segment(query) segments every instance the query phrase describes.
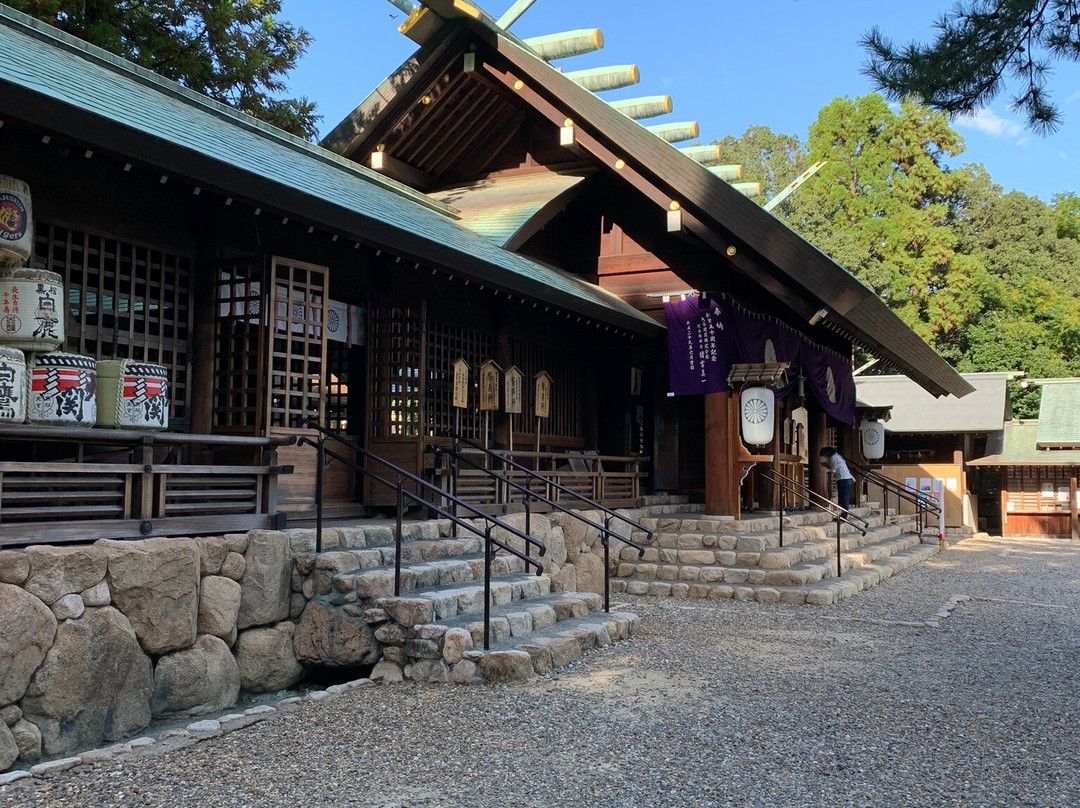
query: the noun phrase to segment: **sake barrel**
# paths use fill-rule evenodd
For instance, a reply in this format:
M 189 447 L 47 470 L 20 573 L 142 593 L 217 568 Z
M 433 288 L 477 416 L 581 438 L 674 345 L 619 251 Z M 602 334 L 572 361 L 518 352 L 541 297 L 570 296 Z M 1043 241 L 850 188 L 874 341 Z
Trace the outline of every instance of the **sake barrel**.
M 97 363 L 98 399 L 97 422 L 99 426 L 131 429 L 154 430 L 167 428 L 169 408 L 167 368 L 161 365 L 125 359 L 121 360 L 102 360 Z
M 53 351 L 63 344 L 65 337 L 63 316 L 64 304 L 62 277 L 57 273 L 45 270 L 22 268 L 0 268 L 0 342 L 27 351 Z
M 27 411 L 27 420 L 32 423 L 46 425 L 92 427 L 96 421 L 96 360 L 90 357 L 62 352 L 35 353 L 28 364 L 29 392 Z
M 32 215 L 30 189 L 25 182 L 6 175 L 0 175 L 0 266 L 16 266 L 28 263 L 33 251 Z
M 0 423 L 24 423 L 26 414 L 27 385 L 26 372 L 26 360 L 22 351 L 14 348 L 0 346 Z

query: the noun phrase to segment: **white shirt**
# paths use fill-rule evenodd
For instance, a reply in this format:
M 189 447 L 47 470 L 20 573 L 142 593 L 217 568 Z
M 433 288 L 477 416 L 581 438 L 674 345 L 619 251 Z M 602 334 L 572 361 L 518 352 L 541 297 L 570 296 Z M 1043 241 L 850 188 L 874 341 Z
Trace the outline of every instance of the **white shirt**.
M 854 479 L 847 466 L 842 456 L 838 453 L 834 453 L 828 460 L 829 470 L 837 480 L 841 480 Z

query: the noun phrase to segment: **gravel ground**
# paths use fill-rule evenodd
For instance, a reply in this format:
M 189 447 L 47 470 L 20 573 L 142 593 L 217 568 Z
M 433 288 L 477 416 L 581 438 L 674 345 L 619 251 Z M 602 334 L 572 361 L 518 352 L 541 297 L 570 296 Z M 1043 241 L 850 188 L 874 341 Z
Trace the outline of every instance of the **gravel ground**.
M 215 806 L 516 806 L 889 806 L 1077 806 L 1080 802 L 1078 674 L 1080 660 L 1080 546 L 1065 541 L 976 539 L 959 542 L 942 555 L 832 608 L 619 597 L 644 620 L 635 640 L 595 652 L 572 667 L 524 686 L 463 687 L 394 685 L 358 689 L 178 751 L 157 751 L 0 787 L 0 806 Z M 935 617 L 955 595 L 968 595 L 937 628 L 913 626 Z

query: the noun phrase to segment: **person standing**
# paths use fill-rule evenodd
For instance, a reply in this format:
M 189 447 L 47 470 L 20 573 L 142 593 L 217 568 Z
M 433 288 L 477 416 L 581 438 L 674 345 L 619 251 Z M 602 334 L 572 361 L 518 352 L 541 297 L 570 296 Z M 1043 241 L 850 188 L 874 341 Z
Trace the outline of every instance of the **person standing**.
M 843 458 L 833 446 L 824 446 L 819 453 L 822 464 L 826 466 L 836 480 L 838 505 L 846 512 L 850 510 L 850 494 L 855 480 Z

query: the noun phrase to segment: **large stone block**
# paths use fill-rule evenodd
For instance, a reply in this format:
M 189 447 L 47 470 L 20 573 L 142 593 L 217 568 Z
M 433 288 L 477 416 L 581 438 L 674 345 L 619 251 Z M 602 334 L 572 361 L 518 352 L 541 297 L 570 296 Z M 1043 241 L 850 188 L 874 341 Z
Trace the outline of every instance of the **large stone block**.
M 30 573 L 30 560 L 25 551 L 0 550 L 0 583 L 19 585 L 24 584 Z
M 8 584 L 0 584 L 0 679 L 0 706 L 14 703 L 23 696 L 36 670 L 42 662 L 53 643 L 57 630 L 57 621 L 52 611 L 39 599 L 19 587 Z
M 152 712 L 155 717 L 185 715 L 195 715 L 222 710 L 236 704 L 240 688 L 240 674 L 236 661 L 225 642 L 217 637 L 202 634 L 191 647 L 161 657 L 155 669 Z
M 248 544 L 245 554 L 245 571 L 240 581 L 242 589 L 241 601 L 238 617 L 238 629 L 259 625 L 271 625 L 286 619 L 289 613 L 290 585 L 292 558 L 288 534 L 282 531 L 256 530 L 248 533 Z
M 219 574 L 225 558 L 229 552 L 228 544 L 223 537 L 201 537 L 194 539 L 199 549 L 200 555 L 200 565 L 201 575 L 206 576 Z
M 517 650 L 494 651 L 487 654 L 480 660 L 480 673 L 487 683 L 525 681 L 535 676 L 532 659 L 528 652 Z
M 108 580 L 114 604 L 129 620 L 144 650 L 149 654 L 159 655 L 191 646 L 197 635 L 200 570 L 198 545 L 191 539 L 154 538 L 141 541 L 126 542 L 102 540 L 95 544 L 106 553 L 108 560 Z
M 19 756 L 19 748 L 13 735 L 11 730 L 4 724 L 0 724 L 0 771 L 5 770 L 12 765 Z
M 237 619 L 241 597 L 241 585 L 235 581 L 224 576 L 213 575 L 202 578 L 197 623 L 198 633 L 218 637 L 231 647 L 237 638 Z
M 411 627 L 432 622 L 434 618 L 434 606 L 431 600 L 420 598 L 392 598 L 384 599 L 382 606 L 390 617 L 402 626 Z
M 42 738 L 41 733 L 37 726 L 27 720 L 21 720 L 11 727 L 11 732 L 19 751 L 19 759 L 27 763 L 35 763 L 40 760 L 42 752 Z
M 288 688 L 300 681 L 304 674 L 304 668 L 297 659 L 293 641 L 295 627 L 293 623 L 284 622 L 268 628 L 252 628 L 241 633 L 236 646 L 236 654 L 243 690 L 250 692 L 274 692 Z
M 150 724 L 150 703 L 153 690 L 153 676 L 151 662 L 141 649 L 132 625 L 122 613 L 112 607 L 88 608 L 80 619 L 66 621 L 58 627 L 54 644 L 37 670 L 21 703 L 25 718 L 38 726 L 42 735 L 43 754 L 51 756 L 63 755 L 98 744 L 102 740 L 115 741 Z
M 444 636 L 442 655 L 445 662 L 451 666 L 456 665 L 462 658 L 466 651 L 471 650 L 474 646 L 471 634 L 463 628 L 457 627 L 448 629 Z
M 246 561 L 243 555 L 233 552 L 229 552 L 226 556 L 222 564 L 220 572 L 221 575 L 235 581 L 241 580 L 246 568 Z
M 362 618 L 351 616 L 342 609 L 317 600 L 309 602 L 297 626 L 293 642 L 297 658 L 302 662 L 337 667 L 374 664 L 381 656 L 381 647 L 376 640 L 371 626 Z
M 105 579 L 107 558 L 103 550 L 96 545 L 67 547 L 47 546 L 30 546 L 26 551 L 30 566 L 30 573 L 24 585 L 25 589 L 50 606 L 65 595 L 79 593 Z

